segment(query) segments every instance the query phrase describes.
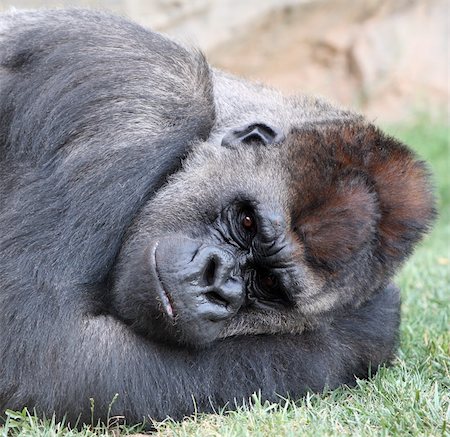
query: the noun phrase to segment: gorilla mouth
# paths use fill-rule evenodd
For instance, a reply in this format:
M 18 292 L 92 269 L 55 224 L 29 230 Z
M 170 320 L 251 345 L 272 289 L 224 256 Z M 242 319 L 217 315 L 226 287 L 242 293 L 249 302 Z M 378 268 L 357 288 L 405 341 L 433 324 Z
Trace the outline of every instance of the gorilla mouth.
M 159 274 L 158 269 L 156 258 L 156 252 L 159 242 L 156 242 L 153 246 L 151 250 L 150 265 L 153 271 L 153 276 L 156 280 L 155 279 L 156 290 L 160 299 L 163 308 L 168 317 L 172 320 L 174 319 L 174 313 L 172 301 L 170 294 L 165 290 Z

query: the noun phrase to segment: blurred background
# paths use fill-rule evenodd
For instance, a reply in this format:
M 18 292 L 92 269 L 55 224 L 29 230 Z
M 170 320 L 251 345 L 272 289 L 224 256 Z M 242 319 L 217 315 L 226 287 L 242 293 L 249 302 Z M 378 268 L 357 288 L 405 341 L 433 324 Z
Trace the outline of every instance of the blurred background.
M 201 47 L 213 65 L 238 74 L 270 84 L 288 93 L 303 92 L 317 94 L 330 98 L 341 105 L 361 110 L 372 119 L 382 123 L 402 121 L 423 112 L 432 118 L 447 119 L 449 104 L 449 0 L 45 0 L 0 0 L 0 11 L 11 8 L 86 7 L 108 10 L 128 17 L 145 26 L 167 33 L 182 42 Z

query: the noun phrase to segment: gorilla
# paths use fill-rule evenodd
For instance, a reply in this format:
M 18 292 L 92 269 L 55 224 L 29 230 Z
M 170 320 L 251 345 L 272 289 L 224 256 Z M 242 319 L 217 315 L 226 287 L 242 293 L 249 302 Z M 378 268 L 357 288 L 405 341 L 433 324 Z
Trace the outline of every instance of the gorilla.
M 286 97 L 270 88 L 239 79 L 209 67 L 202 54 L 118 17 L 90 10 L 15 11 L 0 15 L 0 412 L 28 407 L 43 416 L 85 422 L 91 421 L 90 398 L 94 399 L 94 417 L 104 421 L 109 414 L 124 416 L 128 424 L 168 417 L 179 419 L 197 409 L 204 412 L 245 403 L 255 391 L 270 402 L 355 382 L 392 358 L 397 343 L 400 299 L 391 278 L 433 222 L 434 206 L 427 168 L 405 145 L 387 136 L 361 116 L 308 96 Z

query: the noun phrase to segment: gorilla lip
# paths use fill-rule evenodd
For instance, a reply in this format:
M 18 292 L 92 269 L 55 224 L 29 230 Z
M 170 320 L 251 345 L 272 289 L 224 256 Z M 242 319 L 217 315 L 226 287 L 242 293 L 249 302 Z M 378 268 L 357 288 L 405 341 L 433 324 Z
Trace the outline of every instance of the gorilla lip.
M 169 317 L 169 318 L 174 319 L 174 312 L 173 307 L 169 293 L 164 289 L 158 270 L 156 258 L 156 253 L 159 242 L 156 242 L 153 246 L 151 250 L 151 255 L 150 262 L 154 275 L 156 279 L 156 289 L 160 298 L 164 310 Z

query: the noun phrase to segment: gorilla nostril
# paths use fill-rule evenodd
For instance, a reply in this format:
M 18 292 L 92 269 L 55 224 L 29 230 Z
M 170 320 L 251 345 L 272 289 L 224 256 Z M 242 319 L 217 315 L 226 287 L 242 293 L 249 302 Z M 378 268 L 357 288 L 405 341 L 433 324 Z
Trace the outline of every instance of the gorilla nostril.
M 226 299 L 225 299 L 218 293 L 214 291 L 210 291 L 205 294 L 206 298 L 212 303 L 222 306 L 227 307 L 229 303 Z
M 199 252 L 195 260 L 197 268 L 194 282 L 196 286 L 196 295 L 200 301 L 200 305 L 204 305 L 213 316 L 212 317 L 218 320 L 222 320 L 229 317 L 232 313 L 236 312 L 242 303 L 244 295 L 243 285 L 242 281 L 236 279 L 232 272 L 236 268 L 237 261 L 231 253 L 216 247 L 204 247 Z
M 214 257 L 210 259 L 209 259 L 203 273 L 203 279 L 205 283 L 205 285 L 209 286 L 213 285 L 215 280 L 216 270 L 217 267 L 215 258 Z

